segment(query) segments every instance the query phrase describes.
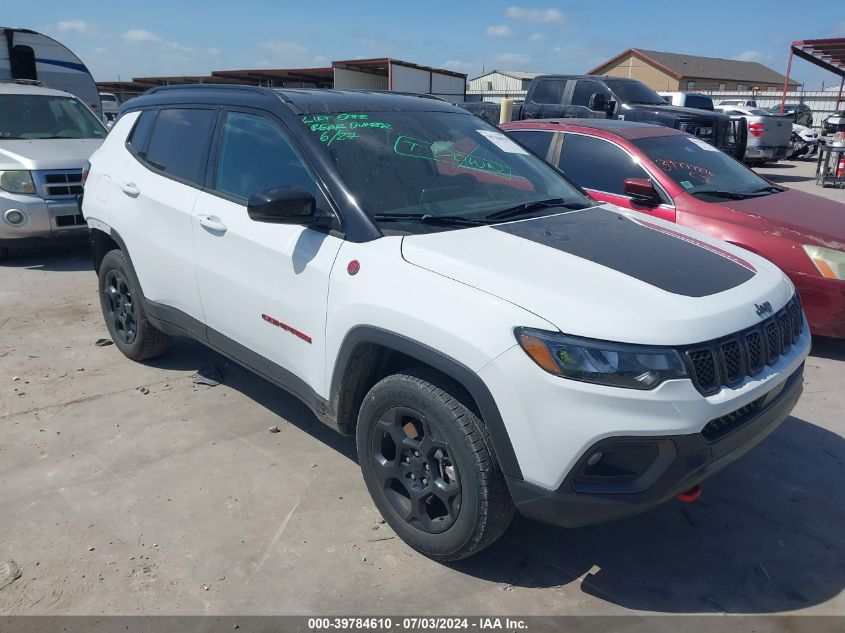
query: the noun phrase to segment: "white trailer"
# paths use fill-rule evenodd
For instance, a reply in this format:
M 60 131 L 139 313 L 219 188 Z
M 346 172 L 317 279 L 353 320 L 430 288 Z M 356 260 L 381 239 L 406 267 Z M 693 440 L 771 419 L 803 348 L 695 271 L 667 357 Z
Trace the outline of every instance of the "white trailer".
M 84 63 L 71 51 L 61 43 L 43 34 L 31 30 L 8 27 L 0 27 L 0 82 L 19 81 L 37 81 L 47 87 L 71 93 L 78 98 L 102 118 L 102 107 L 96 83 Z

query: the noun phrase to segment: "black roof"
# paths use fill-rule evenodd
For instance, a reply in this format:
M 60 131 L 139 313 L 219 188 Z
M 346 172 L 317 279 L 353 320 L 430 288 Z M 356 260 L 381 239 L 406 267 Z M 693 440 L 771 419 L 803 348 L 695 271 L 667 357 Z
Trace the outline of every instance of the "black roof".
M 346 112 L 427 111 L 449 111 L 469 114 L 465 110 L 430 95 L 416 95 L 374 91 L 348 91 L 325 89 L 279 89 L 242 85 L 197 84 L 157 87 L 149 90 L 138 97 L 127 102 L 122 106 L 121 111 L 153 106 L 181 104 L 222 104 L 261 107 L 277 106 L 284 101 L 296 114 L 316 114 Z

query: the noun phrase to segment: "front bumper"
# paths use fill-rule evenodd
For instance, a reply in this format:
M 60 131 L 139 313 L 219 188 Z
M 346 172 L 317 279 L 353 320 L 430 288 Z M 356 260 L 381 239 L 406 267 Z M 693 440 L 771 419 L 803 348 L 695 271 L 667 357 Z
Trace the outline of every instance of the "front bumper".
M 711 442 L 702 433 L 668 436 L 621 436 L 602 439 L 589 448 L 557 490 L 548 490 L 522 480 L 509 479 L 508 484 L 517 509 L 528 518 L 565 527 L 577 527 L 600 523 L 640 513 L 688 490 L 735 460 L 762 441 L 785 420 L 801 395 L 803 388 L 803 363 L 789 378 L 763 396 L 758 408 L 736 422 L 730 431 Z M 579 478 L 591 456 L 618 447 L 627 446 L 629 450 L 639 450 L 649 444 L 657 447 L 653 463 L 636 478 L 623 483 L 604 484 Z
M 11 194 L 6 192 L 0 192 L 0 241 L 7 246 L 22 244 L 24 240 L 40 239 L 76 235 L 86 235 L 87 225 L 82 216 L 76 199 L 72 197 L 47 200 L 36 195 Z M 22 223 L 13 225 L 5 219 L 8 211 L 18 210 L 25 217 Z
M 838 338 L 845 338 L 845 281 L 826 278 L 816 275 L 786 271 L 801 296 L 802 303 L 808 323 L 813 334 Z

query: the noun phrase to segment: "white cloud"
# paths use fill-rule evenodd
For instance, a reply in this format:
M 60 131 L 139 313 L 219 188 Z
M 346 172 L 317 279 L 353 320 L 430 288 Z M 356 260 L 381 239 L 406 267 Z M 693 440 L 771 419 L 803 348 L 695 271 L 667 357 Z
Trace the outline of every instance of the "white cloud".
M 565 21 L 565 16 L 560 10 L 552 8 L 546 9 L 533 9 L 511 6 L 506 9 L 505 13 L 505 17 L 512 19 L 548 23 L 556 22 L 561 23 Z
M 771 56 L 762 53 L 758 51 L 752 50 L 747 50 L 737 55 L 734 59 L 741 61 L 762 62 L 768 59 L 771 59 Z
M 55 25 L 55 29 L 60 32 L 75 33 L 81 35 L 92 35 L 96 34 L 98 30 L 96 26 L 89 23 L 81 19 L 72 19 L 60 21 Z
M 537 42 L 542 41 L 546 38 L 545 37 L 542 33 L 537 32 L 533 33 L 528 37 L 528 41 L 533 42 Z
M 121 35 L 122 39 L 128 42 L 137 43 L 146 43 L 161 42 L 162 38 L 155 34 L 147 30 L 141 29 L 130 29 Z
M 493 37 L 512 37 L 513 33 L 511 29 L 506 25 L 495 25 L 489 26 L 486 30 L 486 35 Z
M 531 62 L 531 55 L 520 53 L 503 53 L 495 56 L 495 60 L 499 63 L 511 66 L 523 66 Z
M 471 62 L 460 60 L 449 60 L 441 64 L 442 68 L 459 72 L 468 73 L 468 74 L 476 71 L 480 68 L 481 64 L 475 62 Z

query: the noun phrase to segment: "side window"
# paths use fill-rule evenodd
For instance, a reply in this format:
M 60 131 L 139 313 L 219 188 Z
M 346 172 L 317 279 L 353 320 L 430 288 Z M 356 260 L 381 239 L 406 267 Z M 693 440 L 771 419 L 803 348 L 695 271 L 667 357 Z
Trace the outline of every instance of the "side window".
M 143 155 L 145 151 L 155 119 L 156 111 L 152 110 L 144 110 L 136 121 L 127 141 L 127 144 L 133 152 Z
M 610 94 L 605 90 L 601 84 L 595 81 L 583 80 L 578 80 L 573 91 L 572 101 L 572 105 L 589 107 L 591 95 L 598 93 L 604 94 L 606 101 L 610 99 Z
M 508 135 L 512 137 L 531 151 L 535 155 L 545 160 L 547 158 L 549 149 L 554 136 L 554 132 L 548 131 L 520 130 L 508 131 Z
M 562 103 L 562 99 L 564 88 L 566 84 L 566 80 L 547 79 L 549 80 L 539 80 L 532 96 L 532 100 L 536 103 L 547 104 L 554 104 L 558 105 Z
M 32 47 L 24 45 L 14 45 L 10 52 L 10 70 L 12 79 L 37 80 L 38 78 L 34 51 Z
M 167 174 L 198 184 L 203 183 L 211 132 L 218 111 L 209 109 L 174 108 L 161 110 L 158 114 L 146 154 L 146 160 Z
M 321 197 L 314 178 L 279 126 L 263 116 L 237 112 L 229 112 L 222 132 L 216 172 L 215 189 L 245 201 L 255 192 L 280 186 L 300 186 L 313 193 L 319 202 Z
M 610 142 L 582 135 L 566 133 L 559 165 L 564 174 L 574 182 L 584 188 L 614 194 L 623 195 L 623 181 L 628 178 L 648 178 L 646 171 L 623 150 Z

